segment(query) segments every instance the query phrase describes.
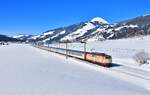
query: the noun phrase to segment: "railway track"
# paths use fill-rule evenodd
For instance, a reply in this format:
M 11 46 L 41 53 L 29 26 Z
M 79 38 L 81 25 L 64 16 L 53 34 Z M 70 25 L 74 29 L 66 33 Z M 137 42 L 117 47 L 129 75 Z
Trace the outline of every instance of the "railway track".
M 149 90 L 150 90 L 150 72 L 148 71 L 143 70 L 131 67 L 122 65 L 114 67 L 112 67 L 109 69 L 112 71 L 123 74 L 126 76 L 129 76 L 124 79 L 129 80 L 136 84 L 141 86 Z
M 138 69 L 125 66 L 120 66 L 122 67 L 112 68 L 113 70 L 117 70 L 121 72 L 126 73 L 130 75 L 144 79 L 150 81 L 150 72 L 141 70 Z

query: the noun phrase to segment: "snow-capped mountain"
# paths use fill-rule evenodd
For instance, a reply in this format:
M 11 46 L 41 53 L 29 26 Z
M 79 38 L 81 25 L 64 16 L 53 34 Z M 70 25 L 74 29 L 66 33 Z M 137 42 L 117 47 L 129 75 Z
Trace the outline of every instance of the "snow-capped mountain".
M 90 40 L 88 41 L 97 40 L 114 39 L 126 38 L 131 37 L 143 35 L 149 35 L 150 33 L 150 14 L 148 14 L 146 15 L 140 16 L 135 18 L 123 21 L 116 23 L 109 24 L 107 21 L 99 17 L 93 18 L 92 20 L 83 22 L 76 24 L 71 25 L 66 27 L 61 27 L 56 29 L 52 29 L 45 32 L 40 35 L 33 36 L 31 35 L 24 35 L 14 36 L 14 38 L 17 38 L 32 41 L 49 42 L 56 42 L 60 41 L 62 42 L 68 40 L 73 42 L 75 41 Z
M 4 41 L 9 42 L 7 41 L 13 42 L 20 41 L 20 40 L 10 37 L 9 37 L 5 35 L 1 35 L 0 33 L 0 41 Z
M 85 23 L 85 26 L 81 27 L 83 28 L 77 29 L 77 30 L 73 32 L 61 39 L 61 41 L 69 40 L 72 41 L 76 40 L 77 38 L 82 36 L 88 32 L 88 30 L 90 30 L 96 27 L 95 25 L 90 22 Z
M 104 26 L 106 27 L 100 27 L 93 32 L 94 33 L 90 35 L 85 37 L 87 40 L 100 39 L 115 39 L 126 38 L 138 36 L 143 35 L 150 35 L 150 14 L 148 15 L 149 14 L 142 16 L 141 16 L 128 20 L 112 24 L 106 25 Z
M 13 38 L 21 40 L 25 40 L 24 41 L 29 39 L 34 35 L 30 35 L 20 34 L 15 36 L 11 37 Z
M 100 26 L 107 25 L 108 25 L 108 22 L 105 20 L 99 17 L 97 17 L 89 21 L 78 23 L 80 24 L 74 24 L 66 27 L 62 27 L 57 29 L 49 30 L 45 32 L 40 35 L 32 36 L 32 40 L 33 39 L 37 41 L 49 42 L 58 41 L 67 41 L 65 40 L 74 41 L 79 41 L 76 39 L 78 39 L 91 33 L 91 30 L 93 30 L 98 27 Z

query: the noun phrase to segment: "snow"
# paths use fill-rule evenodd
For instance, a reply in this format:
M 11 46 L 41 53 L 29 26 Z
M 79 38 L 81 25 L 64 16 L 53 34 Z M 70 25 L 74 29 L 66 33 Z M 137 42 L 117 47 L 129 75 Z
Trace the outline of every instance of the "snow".
M 108 24 L 108 22 L 102 18 L 100 17 L 96 17 L 92 19 L 91 22 L 99 22 L 101 24 Z
M 105 28 L 99 28 L 95 31 L 98 32 L 96 31 L 103 32 L 105 31 Z
M 37 35 L 32 37 L 29 39 L 34 39 L 35 40 L 41 36 L 42 35 Z
M 23 35 L 16 35 L 18 36 L 13 36 L 13 38 L 19 38 L 25 36 Z
M 59 34 L 57 34 L 53 36 L 52 35 L 51 39 L 55 38 L 59 36 Z
M 19 34 L 21 35 L 13 36 L 13 38 L 20 38 L 25 37 L 29 37 L 31 35 L 29 35 Z
M 97 41 L 97 38 L 92 38 L 90 39 L 86 40 L 89 42 Z
M 150 14 L 146 14 L 142 16 L 146 17 L 144 16 L 150 16 Z
M 114 33 L 112 33 L 108 38 L 107 36 L 108 39 L 113 37 L 114 35 Z
M 149 91 L 144 88 L 138 86 L 117 78 L 113 76 L 111 72 L 107 72 L 107 69 L 93 66 L 90 66 L 81 61 L 73 60 L 70 58 L 66 59 L 66 57 L 56 54 L 41 50 L 35 48 L 28 45 L 20 44 L 11 44 L 7 46 L 0 46 L 0 59 L 1 57 L 0 66 L 0 77 L 1 75 L 0 82 L 0 95 L 101 95 L 113 95 L 111 94 L 118 95 L 149 95 L 150 93 Z
M 127 25 L 121 26 L 115 29 L 117 31 L 121 30 L 123 28 L 134 28 L 138 27 L 138 25 L 134 25 L 130 24 L 131 25 Z
M 48 35 L 52 35 L 54 31 L 51 31 L 43 33 L 44 36 Z
M 100 40 L 105 40 L 105 38 L 101 35 L 102 36 L 98 35 L 100 36 L 93 36 L 93 37 L 88 39 L 87 42 L 92 42 Z
M 62 32 L 55 34 L 57 35 L 52 36 L 51 39 L 58 37 L 60 35 L 65 34 L 66 31 L 64 30 L 65 31 L 60 31 Z
M 61 32 L 54 35 L 50 37 L 43 40 L 43 42 L 50 41 L 48 40 L 53 39 L 59 36 L 60 35 L 65 34 L 66 31 L 64 30 L 65 31 L 61 31 Z M 45 36 L 46 35 L 43 35 L 43 39 Z
M 44 38 L 48 35 L 50 35 L 54 34 L 54 31 L 48 31 L 50 32 L 46 32 L 41 35 L 34 37 L 37 38 Z M 47 38 L 42 41 L 45 42 L 51 38 Z
M 50 40 L 52 38 L 47 38 L 42 41 L 45 42 L 46 42 Z
M 95 24 L 94 26 L 93 24 L 89 22 L 87 23 L 86 24 L 83 28 L 79 29 L 68 35 L 61 39 L 61 41 L 68 40 L 72 41 L 73 40 L 79 37 L 84 35 L 88 30 L 95 28 Z
M 113 31 L 113 29 L 107 29 L 108 34 L 109 33 Z
M 66 33 L 65 29 L 64 31 L 62 31 L 58 34 L 65 34 Z

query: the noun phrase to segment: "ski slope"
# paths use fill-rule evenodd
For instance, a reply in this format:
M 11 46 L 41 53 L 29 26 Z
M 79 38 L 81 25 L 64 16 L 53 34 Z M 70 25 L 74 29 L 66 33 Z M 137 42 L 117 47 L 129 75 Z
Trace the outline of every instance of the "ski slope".
M 29 45 L 19 44 L 11 44 L 7 46 L 0 46 L 0 95 L 101 95 L 113 95 L 111 94 L 118 95 L 149 95 L 150 91 L 146 89 L 130 83 L 118 78 L 114 77 L 111 73 L 112 72 L 107 73 L 107 69 L 106 71 L 105 68 L 93 67 L 88 65 L 81 61 L 76 60 L 72 60 L 71 58 L 66 59 L 66 57 L 56 54 L 41 50 L 33 47 Z

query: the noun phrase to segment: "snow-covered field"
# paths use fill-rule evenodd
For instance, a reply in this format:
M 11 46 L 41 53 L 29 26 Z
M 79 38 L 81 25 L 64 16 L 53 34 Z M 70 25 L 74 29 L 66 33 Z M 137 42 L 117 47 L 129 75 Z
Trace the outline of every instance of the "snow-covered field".
M 93 66 L 89 66 L 83 62 L 82 61 L 74 60 L 70 59 L 72 58 L 67 59 L 63 56 L 38 49 L 35 48 L 28 45 L 15 44 L 11 44 L 7 46 L 0 46 L 0 95 L 113 95 L 149 95 L 150 93 L 147 89 L 138 86 L 113 76 L 113 73 L 109 72 L 103 68 Z
M 150 54 L 150 36 L 147 36 L 143 37 L 132 38 L 116 40 L 98 41 L 95 41 L 87 42 L 87 51 L 94 52 L 101 52 L 106 53 L 112 56 L 113 58 L 113 62 L 119 64 L 128 65 L 129 67 L 129 65 L 133 67 L 137 67 L 137 68 L 146 70 L 150 71 L 150 65 L 145 65 L 139 66 L 139 64 L 138 64 L 133 60 L 133 56 L 135 56 L 135 54 L 139 52 L 144 51 Z M 78 43 L 69 43 L 68 46 L 69 49 L 80 50 L 84 51 L 84 44 Z M 49 46 L 55 47 L 59 47 L 64 48 L 66 47 L 65 44 L 53 44 Z

